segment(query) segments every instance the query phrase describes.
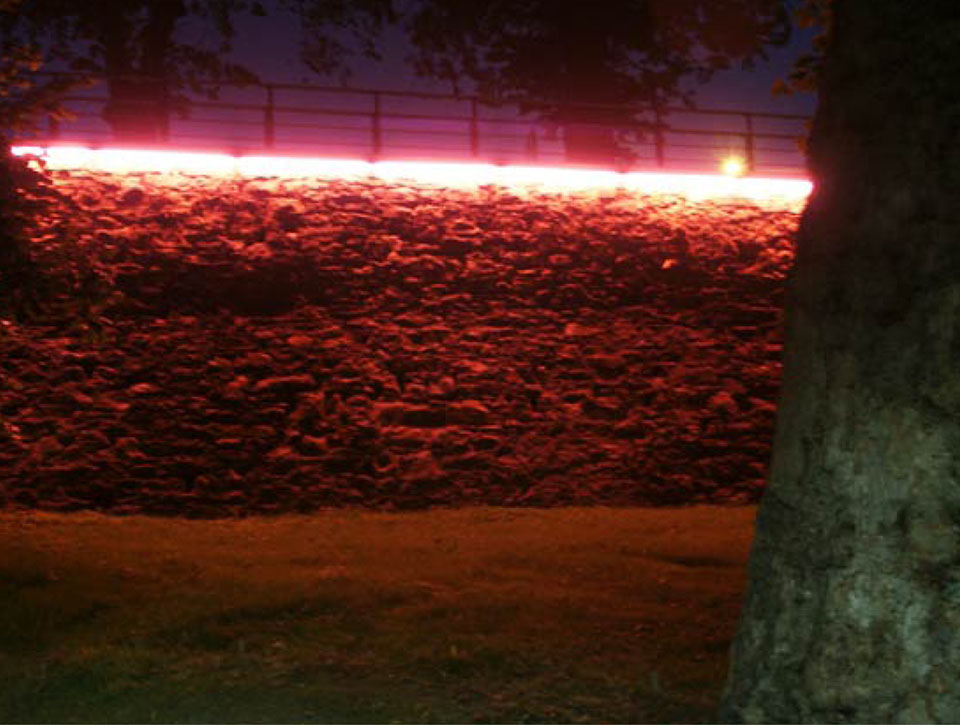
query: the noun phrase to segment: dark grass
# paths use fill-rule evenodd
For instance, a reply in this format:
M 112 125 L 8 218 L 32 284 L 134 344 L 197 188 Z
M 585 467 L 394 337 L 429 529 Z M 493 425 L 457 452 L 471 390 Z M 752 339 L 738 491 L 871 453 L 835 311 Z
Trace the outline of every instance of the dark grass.
M 707 722 L 713 719 L 727 664 L 727 652 L 739 611 L 755 508 L 703 507 L 675 509 L 605 508 L 439 510 L 400 514 L 343 512 L 213 521 L 73 514 L 4 514 L 0 522 L 0 722 L 344 722 Z

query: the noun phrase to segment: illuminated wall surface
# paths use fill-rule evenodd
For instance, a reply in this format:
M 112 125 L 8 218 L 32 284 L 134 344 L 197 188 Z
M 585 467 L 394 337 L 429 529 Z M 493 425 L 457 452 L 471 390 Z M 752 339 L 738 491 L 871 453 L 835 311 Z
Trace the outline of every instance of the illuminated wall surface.
M 2 374 L 9 384 L 0 389 L 0 495 L 13 505 L 204 515 L 355 505 L 389 508 L 481 504 L 663 504 L 755 501 L 763 487 L 779 380 L 783 283 L 808 182 L 703 176 L 690 177 L 446 164 L 397 164 L 51 148 L 46 158 L 65 201 L 37 222 L 36 251 L 44 265 L 84 284 L 82 295 L 63 287 L 63 306 L 90 305 L 87 324 L 21 326 L 3 322 Z
M 52 169 L 83 169 L 116 172 L 166 172 L 175 171 L 205 174 L 235 174 L 248 177 L 332 177 L 350 179 L 373 177 L 388 180 L 411 180 L 454 187 L 465 187 L 493 184 L 515 187 L 537 186 L 557 190 L 620 189 L 652 193 L 678 193 L 693 198 L 739 197 L 748 199 L 793 201 L 806 198 L 811 188 L 810 182 L 802 179 L 742 178 L 742 165 L 734 158 L 723 163 L 726 175 L 693 174 L 631 173 L 560 167 L 498 166 L 489 164 L 409 161 L 388 161 L 375 163 L 359 160 L 255 156 L 233 156 L 225 154 L 123 149 L 93 149 L 80 146 L 61 146 L 46 148 L 21 146 L 14 149 L 17 155 L 38 154 Z

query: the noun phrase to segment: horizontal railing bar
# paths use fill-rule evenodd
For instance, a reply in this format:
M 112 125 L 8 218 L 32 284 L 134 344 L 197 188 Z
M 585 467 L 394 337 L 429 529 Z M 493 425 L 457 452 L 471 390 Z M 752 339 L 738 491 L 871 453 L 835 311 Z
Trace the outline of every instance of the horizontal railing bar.
M 339 95 L 378 95 L 382 97 L 413 98 L 468 102 L 476 101 L 485 105 L 498 108 L 517 105 L 507 99 L 484 98 L 477 95 L 450 94 L 416 91 L 400 91 L 389 89 L 365 88 L 347 88 L 339 86 L 262 82 L 246 83 L 223 81 L 221 82 L 201 84 L 216 88 L 227 87 L 249 89 L 266 89 L 303 91 L 327 93 Z M 771 118 L 802 120 L 809 120 L 809 116 L 799 114 L 708 108 L 695 108 L 667 105 L 660 108 L 662 113 L 742 116 L 749 115 L 756 119 Z M 617 110 L 652 111 L 654 107 L 649 104 L 612 104 L 583 102 L 567 105 L 568 108 L 583 108 Z M 84 73 L 38 71 L 32 74 L 38 76 L 69 77 L 87 77 Z M 119 76 L 116 80 L 156 80 L 148 76 Z
M 543 123 L 537 120 L 504 119 L 451 115 L 380 112 L 381 119 L 465 122 L 475 121 L 482 124 L 526 125 Z M 290 113 L 366 117 L 373 116 L 373 111 L 274 105 L 274 113 Z M 262 113 L 267 106 L 260 104 L 243 104 L 222 102 L 192 101 L 188 104 L 192 108 L 205 108 L 221 110 L 238 110 Z M 668 133 L 705 134 L 746 134 L 746 130 L 736 129 L 711 130 L 678 128 L 664 124 L 660 127 Z M 584 126 L 625 131 L 632 131 L 639 127 L 647 126 L 648 122 L 640 122 L 635 125 L 612 125 L 599 122 L 577 122 L 577 126 Z M 797 138 L 796 134 L 787 134 L 756 131 L 751 134 L 756 138 Z M 105 97 L 64 97 L 64 101 L 81 101 L 106 103 L 109 99 Z M 759 118 L 762 114 L 752 112 L 704 111 L 702 112 L 736 116 L 750 115 Z M 129 103 L 150 107 L 154 105 L 149 101 Z M 790 118 L 808 118 L 803 116 L 788 116 L 780 113 L 777 117 Z M 226 125 L 232 121 L 223 121 Z M 645 130 L 653 131 L 654 127 Z
M 327 130 L 348 131 L 362 133 L 368 138 L 370 134 L 369 127 L 344 126 L 332 124 L 328 125 L 324 124 L 294 123 L 285 123 L 282 128 L 285 129 L 301 129 L 319 131 Z
M 737 136 L 744 137 L 751 136 L 757 139 L 781 139 L 794 140 L 802 136 L 798 134 L 786 134 L 764 133 L 757 132 L 749 133 L 745 131 L 722 130 L 685 129 L 679 128 L 671 128 L 664 133 L 671 134 L 696 135 L 707 136 Z
M 791 154 L 795 155 L 799 153 L 799 149 L 795 148 L 769 147 L 757 147 L 756 150 L 761 151 L 768 153 L 772 153 Z
M 450 130 L 430 130 L 414 129 L 392 128 L 382 128 L 383 135 L 405 135 L 435 137 L 453 137 L 467 140 L 464 133 Z M 483 138 L 494 138 L 495 134 L 485 134 Z M 519 135 L 514 138 L 524 138 Z
M 194 124 L 217 125 L 222 126 L 226 125 L 231 126 L 240 125 L 262 127 L 262 121 L 258 121 L 246 119 L 232 119 L 228 122 L 219 119 L 201 118 L 189 118 L 181 119 L 177 118 L 170 121 L 171 124 Z
M 678 107 L 668 106 L 663 109 L 664 112 L 676 114 L 709 115 L 725 115 L 742 117 L 749 115 L 755 119 L 770 118 L 797 120 L 809 120 L 811 116 L 796 114 L 786 114 L 782 113 L 739 110 L 701 108 L 695 109 L 686 109 L 682 107 Z
M 712 130 L 665 127 L 662 133 L 671 134 L 714 136 L 747 136 L 747 131 L 727 129 Z M 324 109 L 290 108 L 276 107 L 275 112 L 295 112 L 313 115 L 332 115 L 342 117 L 370 118 L 372 114 L 368 112 L 360 112 Z M 385 114 L 380 115 L 382 119 L 461 122 L 466 123 L 472 120 L 468 117 L 456 117 L 419 114 Z M 238 123 L 262 125 L 260 121 L 252 121 L 240 119 L 232 120 L 224 120 L 200 118 L 179 118 L 174 116 L 170 123 L 205 123 L 227 125 Z M 256 110 L 262 112 L 263 107 L 234 104 L 197 104 L 203 107 L 233 110 Z M 752 136 L 757 139 L 772 139 L 795 140 L 801 136 L 797 134 L 784 134 L 760 132 L 753 132 Z M 490 119 L 479 119 L 478 123 L 501 123 L 529 127 L 531 122 Z M 577 125 L 630 132 L 638 129 L 630 127 L 612 127 L 598 123 L 589 124 L 584 123 Z M 654 129 L 642 129 L 652 134 Z M 316 125 L 310 127 L 323 128 L 325 126 Z M 284 126 L 294 126 L 288 123 Z
M 289 124 L 284 126 L 284 129 L 296 129 L 300 131 L 313 131 L 311 132 L 330 130 L 351 133 L 360 134 L 366 143 L 370 136 L 369 129 L 360 129 L 352 127 L 336 126 L 319 126 L 307 124 Z M 286 134 L 278 134 L 278 139 L 285 138 Z

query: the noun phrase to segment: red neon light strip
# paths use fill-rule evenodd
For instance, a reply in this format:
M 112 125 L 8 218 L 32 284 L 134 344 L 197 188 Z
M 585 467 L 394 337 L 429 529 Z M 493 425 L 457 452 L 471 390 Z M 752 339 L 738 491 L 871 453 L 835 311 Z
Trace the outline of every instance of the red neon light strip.
M 228 154 L 106 148 L 96 149 L 80 146 L 15 147 L 11 150 L 17 155 L 35 155 L 44 159 L 48 168 L 102 170 L 116 173 L 133 172 L 182 172 L 206 175 L 239 175 L 249 177 L 297 177 L 378 178 L 389 180 L 404 180 L 455 187 L 471 187 L 494 184 L 520 189 L 533 187 L 544 190 L 585 190 L 620 189 L 651 193 L 679 194 L 693 198 L 743 198 L 759 200 L 803 201 L 812 190 L 811 182 L 804 179 L 733 177 L 721 175 L 631 172 L 627 173 L 579 168 L 536 166 L 499 166 L 491 164 L 406 161 L 369 162 L 360 160 L 270 156 L 233 156 Z

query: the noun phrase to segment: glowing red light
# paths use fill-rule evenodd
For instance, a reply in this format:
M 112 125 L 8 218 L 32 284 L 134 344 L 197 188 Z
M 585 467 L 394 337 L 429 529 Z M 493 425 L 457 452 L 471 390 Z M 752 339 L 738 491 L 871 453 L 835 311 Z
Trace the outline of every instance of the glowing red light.
M 677 194 L 696 199 L 733 197 L 761 200 L 801 201 L 809 195 L 813 185 L 806 179 L 740 178 L 720 175 L 634 172 L 627 173 L 581 168 L 534 166 L 500 166 L 491 164 L 412 161 L 392 161 L 370 162 L 360 160 L 271 156 L 233 156 L 228 154 L 106 148 L 98 149 L 67 145 L 43 147 L 17 146 L 12 149 L 16 155 L 33 155 L 43 158 L 49 168 L 99 170 L 116 173 L 139 172 L 182 172 L 203 175 L 237 175 L 249 177 L 289 177 L 379 178 L 390 180 L 406 180 L 443 186 L 466 187 L 495 184 L 521 191 L 527 189 L 547 190 L 596 191 L 621 189 L 646 193 Z

